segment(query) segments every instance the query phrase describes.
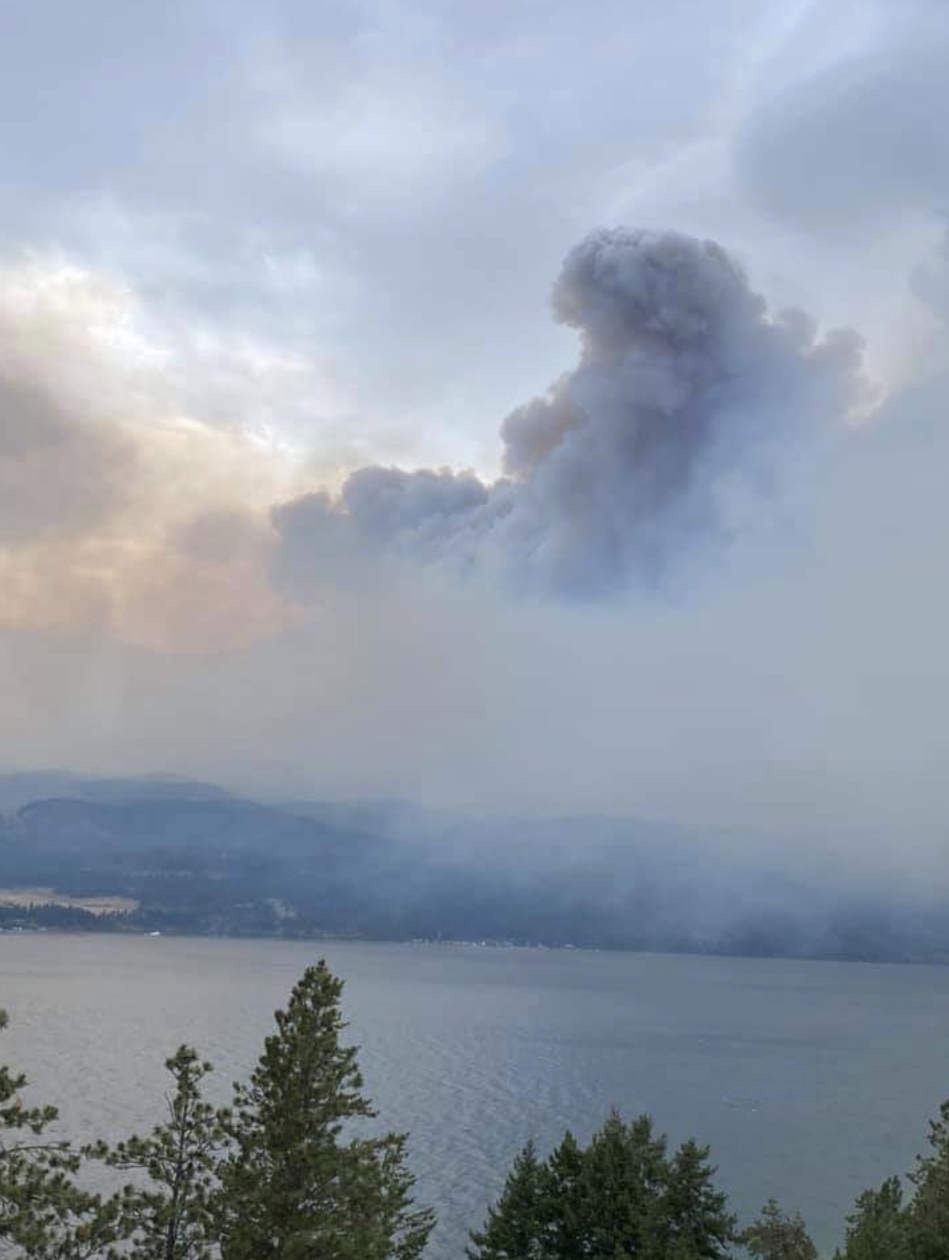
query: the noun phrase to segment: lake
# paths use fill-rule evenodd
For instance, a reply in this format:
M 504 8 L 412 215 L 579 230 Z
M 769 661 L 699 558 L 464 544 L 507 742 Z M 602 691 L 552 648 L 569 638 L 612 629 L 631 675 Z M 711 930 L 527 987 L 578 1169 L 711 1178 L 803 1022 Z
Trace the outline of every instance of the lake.
M 0 1001 L 12 1018 L 0 1045 L 0 1060 L 27 1068 L 39 1096 L 60 1106 L 65 1129 L 80 1139 L 123 1136 L 160 1119 L 166 1087 L 163 1059 L 185 1040 L 214 1061 L 219 1094 L 253 1065 L 273 1015 L 306 965 L 322 955 L 345 981 L 344 1006 L 370 1094 L 386 1127 L 408 1130 L 419 1199 L 438 1208 L 439 1226 L 430 1249 L 431 1260 L 459 1260 L 468 1229 L 480 1224 L 514 1154 L 531 1135 L 545 1149 L 569 1127 L 585 1140 L 614 1105 L 627 1117 L 646 1110 L 675 1141 L 691 1136 L 711 1145 L 720 1183 L 743 1216 L 753 1214 L 770 1195 L 803 1213 L 821 1249 L 833 1249 L 856 1193 L 893 1172 L 904 1172 L 924 1145 L 927 1123 L 949 1091 L 949 968 L 890 966 L 444 946 L 21 934 L 0 936 Z

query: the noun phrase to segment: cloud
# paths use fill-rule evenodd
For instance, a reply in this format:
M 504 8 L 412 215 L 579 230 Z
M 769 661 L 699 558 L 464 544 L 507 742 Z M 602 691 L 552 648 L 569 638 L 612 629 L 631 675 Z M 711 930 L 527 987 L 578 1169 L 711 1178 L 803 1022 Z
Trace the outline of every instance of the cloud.
M 852 335 L 820 339 L 803 316 L 773 315 L 731 258 L 716 246 L 676 235 L 618 231 L 594 234 L 570 254 L 554 291 L 555 311 L 581 335 L 580 364 L 503 425 L 507 475 L 495 484 L 456 470 L 357 469 L 339 491 L 288 495 L 249 413 L 237 430 L 173 408 L 188 339 L 157 338 L 128 293 L 72 273 L 68 299 L 54 270 L 10 273 L 0 291 L 22 293 L 2 344 L 22 347 L 4 370 L 22 388 L 43 378 L 45 345 L 58 346 L 57 370 L 44 372 L 58 432 L 95 423 L 132 445 L 117 495 L 102 494 L 100 512 L 79 512 L 57 533 L 28 513 L 2 546 L 0 677 L 8 720 L 0 733 L 0 758 L 21 764 L 57 762 L 95 771 L 166 768 L 223 778 L 245 790 L 399 795 L 484 809 L 631 812 L 698 823 L 714 820 L 830 844 L 850 860 L 875 861 L 897 829 L 906 842 L 899 861 L 925 861 L 929 833 L 949 811 L 945 785 L 948 601 L 932 556 L 949 531 L 940 480 L 949 454 L 944 426 L 945 356 L 899 387 L 856 428 L 844 423 L 861 390 L 859 349 Z M 227 372 L 191 380 L 192 413 L 239 385 L 241 354 L 228 342 Z M 673 591 L 643 599 L 655 560 L 681 573 Z M 558 598 L 510 598 L 512 585 Z
M 869 28 L 851 20 L 851 47 L 843 50 L 830 62 L 798 77 L 745 119 L 736 141 L 736 166 L 744 187 L 766 211 L 803 229 L 852 240 L 905 227 L 906 217 L 949 207 L 949 140 L 941 123 L 949 106 L 949 93 L 944 68 L 949 51 L 949 15 L 941 4 L 926 0 L 909 0 L 905 5 L 868 5 Z M 812 37 L 825 17 L 816 13 L 806 25 Z
M 0 232 L 0 758 L 108 770 L 164 767 L 307 792 L 383 793 L 501 808 L 610 810 L 837 833 L 910 836 L 945 821 L 947 603 L 937 564 L 949 527 L 939 479 L 949 457 L 944 434 L 946 265 L 931 249 L 943 226 L 946 11 L 942 0 L 842 0 L 833 10 L 801 0 L 730 0 L 703 26 L 692 1 L 609 3 L 597 10 L 490 0 L 487 10 L 373 0 L 319 11 L 296 0 L 267 6 L 200 0 L 183 13 L 96 0 L 77 17 L 48 0 L 14 0 L 16 34 L 0 50 L 5 193 Z M 569 247 L 602 220 L 673 227 L 674 231 L 598 233 L 572 251 L 555 290 L 555 323 L 538 316 L 545 289 Z M 788 305 L 866 333 L 878 407 L 871 414 L 854 336 L 822 335 Z
M 272 516 L 282 541 L 277 571 L 292 589 L 302 589 L 375 557 L 392 556 L 460 570 L 497 572 L 514 587 L 570 597 L 610 596 L 657 578 L 713 539 L 725 541 L 736 524 L 730 501 L 743 478 L 751 485 L 775 469 L 788 445 L 818 435 L 855 405 L 859 391 L 860 345 L 855 334 L 837 333 L 820 340 L 807 317 L 791 311 L 772 318 L 736 263 L 717 245 L 676 234 L 615 229 L 595 232 L 568 254 L 553 294 L 555 316 L 581 334 L 581 361 L 543 396 L 514 411 L 501 427 L 507 478 L 488 485 L 470 473 L 366 467 L 353 472 L 335 500 L 322 491 L 282 504 Z
M 949 449 L 943 417 L 948 384 L 943 376 L 895 393 L 870 422 L 820 447 L 820 458 L 791 471 L 786 506 L 795 530 L 793 544 L 748 529 L 714 568 L 714 576 L 670 598 L 607 604 L 514 599 L 484 577 L 460 583 L 429 567 L 401 568 L 395 580 L 328 583 L 309 591 L 309 607 L 296 623 L 236 650 L 194 658 L 137 651 L 97 637 L 0 636 L 0 676 L 8 718 L 0 734 L 0 759 L 67 764 L 97 770 L 169 768 L 224 779 L 242 790 L 295 794 L 404 796 L 476 811 L 633 813 L 703 826 L 741 825 L 750 844 L 824 845 L 834 859 L 863 869 L 879 861 L 902 871 L 943 851 L 949 791 L 946 785 L 949 601 L 938 561 L 949 525 L 942 485 Z M 213 522 L 188 544 L 213 551 L 222 543 Z
M 291 614 L 266 580 L 267 556 L 275 540 L 266 511 L 279 486 L 293 484 L 279 453 L 267 445 L 268 401 L 307 378 L 303 366 L 251 343 L 164 336 L 149 323 L 131 291 L 113 279 L 55 258 L 33 256 L 0 266 L 0 585 L 0 625 L 13 628 L 88 629 L 153 647 L 210 649 L 245 642 L 285 625 Z
M 0 379 L 0 542 L 8 543 L 39 535 L 62 534 L 78 528 L 90 528 L 120 508 L 124 497 L 124 487 L 135 460 L 135 447 L 120 434 L 92 421 L 73 423 L 41 386 Z
M 0 242 L 67 249 L 91 268 L 119 271 L 147 300 L 179 317 L 240 332 L 333 365 L 371 455 L 415 462 L 472 463 L 484 472 L 497 470 L 486 416 L 502 416 L 523 394 L 526 382 L 546 380 L 564 353 L 565 337 L 535 314 L 544 290 L 567 247 L 604 214 L 604 188 L 616 170 L 631 163 L 641 173 L 721 125 L 720 98 L 780 0 L 720 0 L 715 24 L 702 28 L 688 21 L 689 0 L 664 5 L 608 0 L 594 21 L 569 6 L 552 6 L 539 23 L 533 0 L 489 4 L 471 12 L 426 0 L 411 7 L 379 0 L 331 5 L 316 16 L 302 0 L 278 0 L 267 6 L 199 0 L 183 12 L 131 11 L 117 0 L 91 0 L 84 22 L 59 14 L 54 0 L 16 1 L 16 35 L 0 49 L 0 133 L 7 169 Z

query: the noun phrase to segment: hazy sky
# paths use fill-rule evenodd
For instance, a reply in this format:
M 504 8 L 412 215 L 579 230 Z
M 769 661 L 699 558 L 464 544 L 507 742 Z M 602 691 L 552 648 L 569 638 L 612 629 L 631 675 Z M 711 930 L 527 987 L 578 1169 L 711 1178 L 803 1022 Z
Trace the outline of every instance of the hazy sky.
M 784 827 L 929 829 L 949 823 L 949 626 L 948 379 L 949 9 L 942 0 L 717 0 L 606 0 L 602 5 L 355 0 L 326 2 L 7 0 L 0 21 L 0 762 L 215 775 L 252 789 L 396 795 L 489 808 L 605 810 Z

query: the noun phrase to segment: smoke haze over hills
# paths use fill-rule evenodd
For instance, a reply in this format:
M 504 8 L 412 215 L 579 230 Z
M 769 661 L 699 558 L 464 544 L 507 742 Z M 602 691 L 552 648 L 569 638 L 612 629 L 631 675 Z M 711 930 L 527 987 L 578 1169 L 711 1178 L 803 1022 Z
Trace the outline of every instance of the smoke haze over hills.
M 98 0 L 78 28 L 53 5 L 17 6 L 18 38 L 1 51 L 8 137 L 4 208 L 0 213 L 0 763 L 120 777 L 160 770 L 271 798 L 405 798 L 476 815 L 648 817 L 731 831 L 741 853 L 810 854 L 815 882 L 830 878 L 816 853 L 854 881 L 896 869 L 910 879 L 940 878 L 949 822 L 948 265 L 943 117 L 949 16 L 938 2 L 841 4 L 830 19 L 819 5 L 729 0 L 710 33 L 689 19 L 689 5 L 607 4 L 597 24 L 522 3 L 492 9 L 496 25 L 433 4 L 343 6 L 320 21 L 298 0 L 280 0 L 264 16 L 241 4 L 192 6 L 182 32 L 158 13 Z
M 436 940 L 887 961 L 949 961 L 949 870 L 923 883 L 907 871 L 878 873 L 842 869 L 834 860 L 761 845 L 751 851 L 747 836 L 593 816 L 553 818 L 472 817 L 395 802 L 255 802 L 205 784 L 166 778 L 105 780 L 49 775 L 0 776 L 0 929 L 56 928 L 121 932 L 150 931 L 317 938 L 328 936 Z

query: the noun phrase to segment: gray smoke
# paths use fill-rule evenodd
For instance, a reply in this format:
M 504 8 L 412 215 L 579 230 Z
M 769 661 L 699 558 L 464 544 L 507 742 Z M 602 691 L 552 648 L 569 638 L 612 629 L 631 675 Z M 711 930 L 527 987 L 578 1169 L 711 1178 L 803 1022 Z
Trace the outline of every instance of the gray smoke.
M 856 396 L 860 363 L 860 340 L 848 332 L 817 339 L 812 322 L 796 311 L 772 317 L 735 261 L 719 245 L 673 233 L 617 229 L 596 231 L 568 254 L 552 295 L 555 318 L 581 334 L 581 361 L 546 393 L 512 412 L 502 425 L 505 477 L 489 485 L 468 472 L 366 467 L 352 473 L 336 498 L 320 491 L 278 506 L 273 519 L 282 541 L 278 561 L 281 577 L 299 590 L 311 582 L 346 581 L 368 561 L 390 556 L 461 571 L 490 571 L 518 589 L 582 598 L 603 597 L 662 576 L 673 563 L 714 541 L 726 540 L 737 526 L 735 506 L 748 489 L 768 481 L 777 451 L 842 415 Z

